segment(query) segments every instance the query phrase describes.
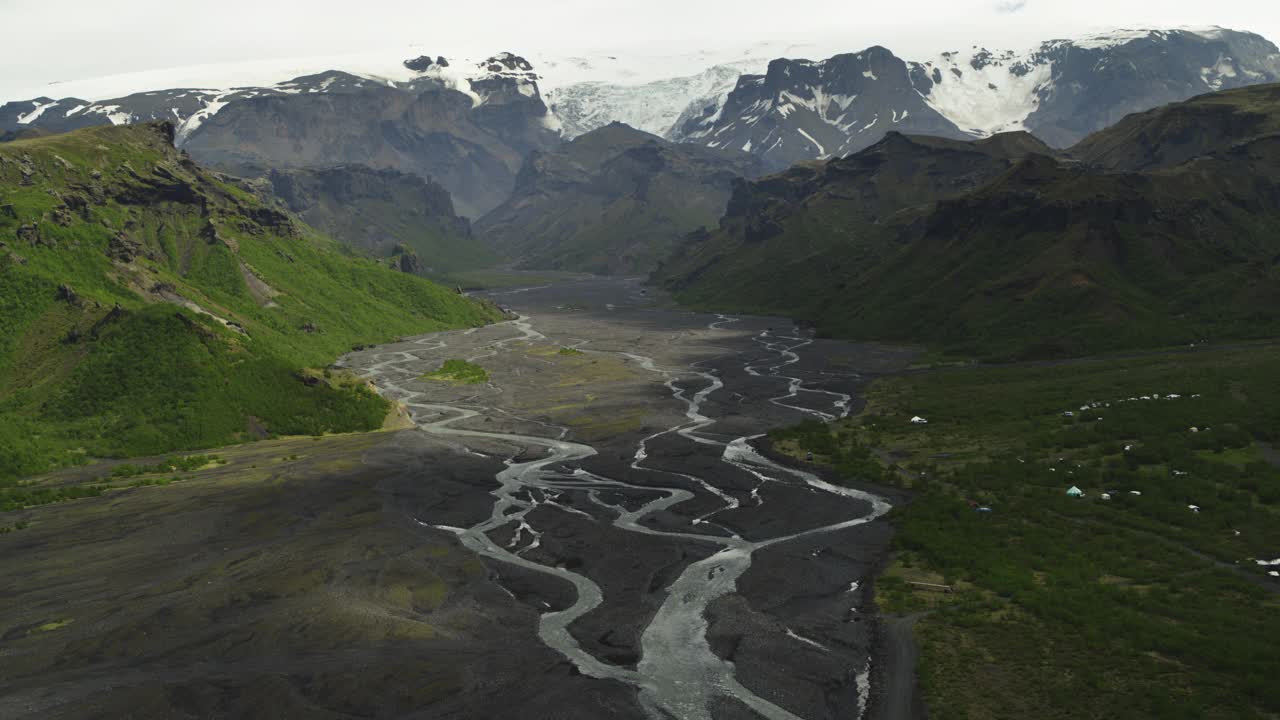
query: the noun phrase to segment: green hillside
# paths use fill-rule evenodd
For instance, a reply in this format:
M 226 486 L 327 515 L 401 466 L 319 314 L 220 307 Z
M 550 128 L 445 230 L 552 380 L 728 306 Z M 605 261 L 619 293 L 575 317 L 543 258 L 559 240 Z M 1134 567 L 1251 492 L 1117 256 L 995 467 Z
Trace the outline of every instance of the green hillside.
M 351 347 L 415 333 L 482 324 L 498 317 L 498 312 L 418 278 L 348 256 L 337 244 L 199 167 L 172 147 L 172 127 L 163 124 L 93 129 L 0 145 L 0 478 L 12 478 L 96 456 L 129 456 L 211 446 L 272 435 L 373 429 L 380 425 L 387 406 L 363 384 L 341 374 L 302 370 L 324 366 Z
M 939 369 L 877 380 L 870 388 L 862 415 L 829 425 L 814 422 L 771 434 L 780 450 L 830 466 L 846 479 L 873 479 L 910 489 L 913 500 L 892 510 L 894 554 L 875 583 L 876 603 L 887 626 L 906 621 L 919 648 L 917 672 L 926 707 L 955 718 L 1194 718 L 1232 720 L 1273 718 L 1280 710 L 1280 594 L 1267 564 L 1280 544 L 1280 460 L 1273 448 L 1280 435 L 1280 348 L 1262 345 L 1053 364 Z M 914 583 L 950 584 L 954 592 L 943 594 Z M 923 426 L 909 422 L 916 414 L 929 419 Z M 1071 486 L 1082 489 L 1084 497 L 1068 496 Z

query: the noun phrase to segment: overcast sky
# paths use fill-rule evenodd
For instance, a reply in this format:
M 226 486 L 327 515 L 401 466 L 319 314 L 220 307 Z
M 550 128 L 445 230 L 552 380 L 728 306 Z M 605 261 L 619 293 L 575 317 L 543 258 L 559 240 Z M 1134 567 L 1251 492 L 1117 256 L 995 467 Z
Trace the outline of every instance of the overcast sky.
M 205 0 L 0 0 L 0 27 L 7 30 L 0 41 L 0 100 L 14 99 L 10 93 L 52 82 L 181 65 L 318 55 L 414 47 L 433 52 L 563 49 L 663 52 L 740 44 L 769 39 L 794 41 L 810 36 L 835 37 L 851 51 L 879 43 L 910 59 L 967 43 L 1019 50 L 1040 40 L 1113 27 L 1215 25 L 1258 32 L 1280 42 L 1280 0 L 1234 0 L 1220 3 L 1203 0 L 917 0 L 873 3 L 877 9 L 860 9 L 857 0 L 454 0 Z

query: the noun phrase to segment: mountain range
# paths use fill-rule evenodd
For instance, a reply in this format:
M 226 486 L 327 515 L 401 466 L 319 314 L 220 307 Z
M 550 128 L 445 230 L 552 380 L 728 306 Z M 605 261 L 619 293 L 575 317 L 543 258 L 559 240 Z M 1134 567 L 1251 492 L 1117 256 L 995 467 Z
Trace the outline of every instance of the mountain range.
M 799 316 L 836 335 L 929 343 L 960 354 L 1004 358 L 1036 358 L 1195 342 L 1205 339 L 1271 336 L 1280 330 L 1274 308 L 1280 294 L 1280 84 L 1223 91 L 1135 115 L 1059 153 L 1023 130 L 971 142 L 895 133 L 859 153 L 818 165 L 804 165 L 754 182 L 740 181 L 717 230 L 692 235 L 654 276 L 684 301 L 703 306 Z
M 761 157 L 767 168 L 779 171 L 799 161 L 835 157 L 870 146 L 891 131 L 965 139 L 1025 128 L 1056 148 L 1067 147 L 1127 115 L 1211 91 L 1280 80 L 1280 50 L 1257 34 L 1216 28 L 1168 30 L 1126 30 L 1070 40 L 1049 40 L 1024 53 L 973 48 L 946 51 L 920 61 L 904 60 L 883 47 L 827 55 L 825 60 L 798 60 L 790 52 L 828 51 L 825 47 L 760 46 L 737 54 L 695 54 L 667 59 L 629 59 L 613 56 L 525 58 L 508 52 L 472 60 L 425 55 L 402 59 L 327 58 L 310 73 L 277 84 L 235 86 L 240 75 L 228 70 L 222 90 L 156 88 L 105 100 L 41 97 L 0 105 L 0 134 L 36 129 L 59 131 L 87 125 L 167 120 L 178 124 L 178 142 L 199 161 L 228 170 L 307 167 L 318 164 L 355 163 L 412 173 L 441 183 L 451 194 L 460 214 L 475 220 L 507 199 L 528 153 L 554 150 L 561 142 L 617 121 L 673 141 L 745 151 Z M 104 79 L 65 87 L 96 92 L 138 85 Z M 155 75 L 155 82 L 184 78 L 174 73 Z
M 1002 131 L 1028 130 L 1054 147 L 1066 147 L 1130 114 L 1207 92 L 1280 80 L 1280 50 L 1259 35 L 1216 29 L 1122 31 L 1075 40 L 1049 40 L 1030 52 L 991 51 L 981 47 L 945 52 L 925 62 L 906 62 L 881 46 L 820 61 L 775 60 L 764 75 L 744 75 L 723 101 L 710 103 L 686 117 L 670 133 L 672 139 L 747 150 L 763 156 L 772 169 L 782 169 L 802 160 L 842 156 L 873 144 L 890 131 L 958 138 L 984 137 Z

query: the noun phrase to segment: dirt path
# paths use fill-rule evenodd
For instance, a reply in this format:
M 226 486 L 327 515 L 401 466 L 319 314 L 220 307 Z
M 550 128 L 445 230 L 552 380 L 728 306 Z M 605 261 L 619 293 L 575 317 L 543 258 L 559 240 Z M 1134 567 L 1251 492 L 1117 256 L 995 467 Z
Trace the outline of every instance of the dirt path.
M 920 720 L 928 716 L 916 682 L 916 667 L 918 660 L 918 649 L 914 637 L 914 628 L 918 621 L 929 613 L 917 613 L 905 616 L 884 616 L 881 621 L 881 632 L 878 641 L 878 658 L 884 666 L 878 676 L 881 680 L 878 694 L 868 720 Z
M 1280 467 L 1280 450 L 1269 443 L 1260 441 L 1256 441 L 1263 459 L 1275 467 Z
M 1256 348 L 1262 348 L 1280 346 L 1280 340 L 1269 340 L 1253 343 L 1232 343 L 1213 345 L 1202 345 L 1131 352 L 1111 355 L 1093 356 L 1055 360 L 1040 360 L 1000 363 L 970 362 L 911 368 L 903 371 L 902 375 L 912 375 L 948 371 L 980 369 L 1051 368 L 1093 364 L 1105 362 L 1174 356 Z

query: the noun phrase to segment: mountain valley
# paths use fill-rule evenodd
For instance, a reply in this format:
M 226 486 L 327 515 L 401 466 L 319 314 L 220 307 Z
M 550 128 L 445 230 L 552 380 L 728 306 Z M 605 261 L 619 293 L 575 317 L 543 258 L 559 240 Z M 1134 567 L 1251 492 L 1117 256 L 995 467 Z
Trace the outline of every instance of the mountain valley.
M 479 10 L 379 0 L 339 12 L 257 9 L 152 7 L 142 0 L 105 16 L 88 5 L 61 31 L 82 41 L 13 59 L 0 101 L 0 559 L 0 717 L 8 718 L 844 720 L 1151 718 L 1270 720 L 1280 710 L 1280 283 L 1280 48 L 1248 29 L 1159 26 L 1059 34 L 1040 2 L 850 10 L 864 30 L 810 2 L 764 11 L 748 2 L 696 28 L 707 6 L 566 9 L 500 0 Z M 89 48 L 114 53 L 44 85 Z M 977 28 L 1022 50 L 994 50 L 966 40 Z M 101 44 L 77 28 L 95 18 L 111 36 Z M 457 49 L 476 39 L 522 53 Z M 186 45 L 161 66 L 168 32 Z M 1179 23 L 1198 13 L 1150 10 Z M 234 34 L 209 32 L 234 15 Z

